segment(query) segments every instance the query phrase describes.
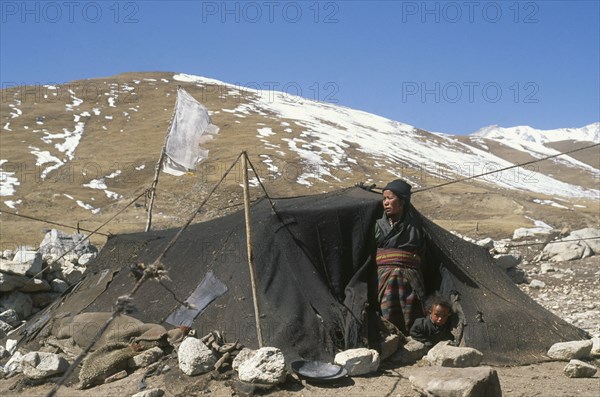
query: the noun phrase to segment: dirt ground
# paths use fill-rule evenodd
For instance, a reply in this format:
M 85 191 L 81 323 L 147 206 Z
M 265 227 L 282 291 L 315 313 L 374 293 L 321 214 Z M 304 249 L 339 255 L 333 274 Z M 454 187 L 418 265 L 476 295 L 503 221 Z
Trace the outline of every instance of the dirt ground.
M 553 264 L 554 270 L 543 274 L 539 263 L 526 264 L 522 267 L 526 270 L 529 279 L 536 279 L 544 282 L 546 286 L 537 290 L 522 283 L 521 288 L 549 310 L 589 332 L 593 336 L 600 336 L 600 256 L 595 256 L 587 259 Z M 167 396 L 244 396 L 243 390 L 234 391 L 232 387 L 235 381 L 235 373 L 209 373 L 189 378 L 178 369 L 175 356 L 166 356 L 161 366 L 167 365 L 172 369 L 161 374 L 144 378 L 143 370 L 139 370 L 124 379 L 83 391 L 75 388 L 73 384 L 61 387 L 56 396 L 74 397 L 85 396 L 94 397 L 129 396 L 139 392 L 142 383 L 148 388 L 162 388 Z M 271 390 L 257 390 L 255 394 L 277 397 L 355 396 L 418 397 L 418 393 L 412 389 L 408 378 L 417 368 L 427 365 L 421 361 L 411 366 L 391 367 L 382 364 L 380 371 L 372 376 L 347 378 L 332 384 L 311 384 L 289 377 L 286 383 Z M 496 367 L 504 397 L 600 397 L 600 373 L 589 379 L 570 379 L 563 374 L 566 362 L 547 362 L 526 366 Z M 57 379 L 51 383 L 35 384 L 19 375 L 0 381 L 0 396 L 44 396 L 50 391 Z M 600 358 L 589 362 L 600 368 Z

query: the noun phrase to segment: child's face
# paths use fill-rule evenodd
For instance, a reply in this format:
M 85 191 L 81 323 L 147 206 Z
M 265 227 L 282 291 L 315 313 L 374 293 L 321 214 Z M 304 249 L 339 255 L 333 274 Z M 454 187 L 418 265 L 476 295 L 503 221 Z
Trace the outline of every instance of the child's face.
M 445 307 L 438 305 L 436 305 L 431 307 L 430 314 L 430 318 L 433 323 L 437 326 L 441 326 L 445 324 L 447 321 L 449 317 L 449 309 Z

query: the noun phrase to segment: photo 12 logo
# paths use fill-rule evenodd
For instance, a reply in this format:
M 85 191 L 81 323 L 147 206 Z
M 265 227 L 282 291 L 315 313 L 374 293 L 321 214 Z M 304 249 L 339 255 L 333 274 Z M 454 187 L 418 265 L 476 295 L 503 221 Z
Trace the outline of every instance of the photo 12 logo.
M 338 14 L 340 10 L 339 2 L 328 1 L 324 2 L 320 1 L 291 1 L 287 2 L 271 1 L 255 2 L 257 1 L 202 1 L 201 8 L 201 19 L 202 23 L 212 22 L 231 23 L 297 23 L 301 21 L 308 21 L 314 23 L 321 23 L 328 24 L 339 23 Z
M 93 2 L 65 1 L 61 2 L 49 1 L 0 1 L 1 19 L 2 23 L 59 23 L 63 22 L 74 23 L 97 23 L 106 21 L 116 23 L 125 23 L 130 24 L 139 22 L 138 16 L 140 9 L 139 3 L 130 1 L 123 2 L 119 1 L 103 2 L 105 1 Z
M 539 6 L 537 2 L 508 1 L 504 2 L 490 2 L 468 1 L 463 2 L 445 1 L 402 1 L 401 18 L 402 23 L 414 22 L 427 23 L 498 23 L 502 21 L 509 21 L 515 23 L 523 23 L 527 24 L 538 23 Z
M 513 82 L 509 84 L 503 84 L 491 81 L 487 82 L 458 82 L 454 81 L 450 82 L 422 82 L 410 81 L 401 83 L 401 97 L 402 103 L 407 103 L 413 101 L 417 101 L 423 103 L 473 103 L 477 102 L 496 103 L 502 100 L 508 100 L 514 103 L 539 103 L 539 99 L 537 95 L 540 89 L 536 82 Z

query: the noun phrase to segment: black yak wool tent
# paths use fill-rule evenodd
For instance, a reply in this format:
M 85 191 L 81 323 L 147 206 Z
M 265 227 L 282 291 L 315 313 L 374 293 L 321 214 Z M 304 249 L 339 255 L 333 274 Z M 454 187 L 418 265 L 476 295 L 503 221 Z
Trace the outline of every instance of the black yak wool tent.
M 256 268 L 261 327 L 265 346 L 278 346 L 290 362 L 299 358 L 331 361 L 338 350 L 363 346 L 375 327 L 369 320 L 375 309 L 372 298 L 376 284 L 373 231 L 375 220 L 381 216 L 381 195 L 357 187 L 320 195 L 278 199 L 274 200 L 276 213 L 267 199 L 258 200 L 251 208 L 251 218 L 254 260 Z M 589 338 L 585 332 L 567 323 L 543 308 L 516 287 L 506 274 L 496 266 L 487 250 L 458 238 L 420 215 L 428 240 L 428 270 L 425 274 L 428 292 L 438 292 L 459 299 L 464 326 L 461 344 L 481 350 L 485 363 L 503 365 L 526 364 L 545 360 L 544 352 L 556 342 Z M 130 315 L 146 322 L 161 323 L 165 325 L 190 324 L 200 337 L 213 330 L 223 330 L 227 341 L 237 340 L 251 348 L 258 347 L 247 258 L 243 211 L 189 226 L 162 260 L 170 279 L 163 282 L 171 291 L 152 280 L 144 283 L 134 296 L 133 303 L 136 310 Z M 118 296 L 129 294 L 136 280 L 128 266 L 137 263 L 152 263 L 162 252 L 178 229 L 119 235 L 110 238 L 89 269 L 89 273 L 80 284 L 58 302 L 36 316 L 27 324 L 25 340 L 48 333 L 52 318 L 92 311 L 110 311 Z M 187 299 L 195 303 L 196 311 L 183 308 L 179 302 Z

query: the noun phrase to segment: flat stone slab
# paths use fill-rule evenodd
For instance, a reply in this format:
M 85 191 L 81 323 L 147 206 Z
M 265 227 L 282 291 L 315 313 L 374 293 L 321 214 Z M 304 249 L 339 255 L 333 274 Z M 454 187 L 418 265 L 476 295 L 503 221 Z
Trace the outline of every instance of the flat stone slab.
M 499 378 L 495 369 L 488 367 L 454 368 L 440 367 L 424 367 L 417 370 L 408 378 L 413 388 L 423 396 L 432 397 L 502 397 L 502 393 Z

